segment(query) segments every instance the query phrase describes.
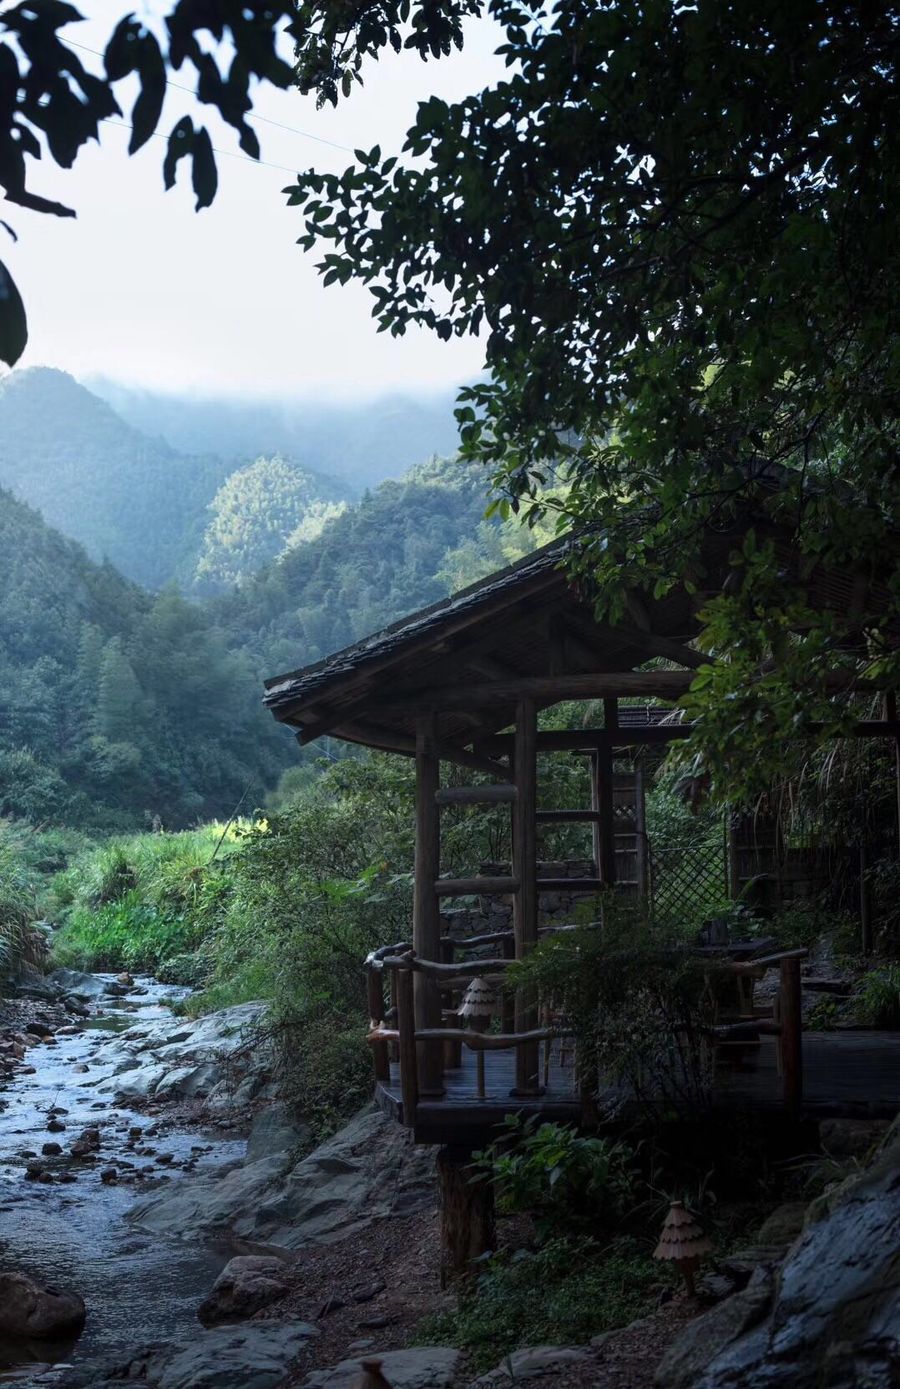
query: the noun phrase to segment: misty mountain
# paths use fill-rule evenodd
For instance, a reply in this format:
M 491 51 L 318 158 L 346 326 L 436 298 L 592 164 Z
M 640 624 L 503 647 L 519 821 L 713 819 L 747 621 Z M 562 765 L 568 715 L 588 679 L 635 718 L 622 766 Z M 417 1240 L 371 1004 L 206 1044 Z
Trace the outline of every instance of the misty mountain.
M 225 457 L 285 454 L 310 468 L 350 482 L 357 493 L 389 477 L 396 478 L 433 455 L 449 456 L 459 448 L 451 392 L 412 397 L 395 394 L 368 402 L 254 401 L 184 397 L 130 388 L 98 377 L 88 381 L 89 387 L 134 428 L 151 435 L 162 435 L 173 448 L 190 453 L 214 452 Z
M 288 459 L 260 459 L 258 446 L 245 458 L 179 452 L 156 433 L 145 433 L 125 421 L 105 402 L 63 372 L 45 367 L 14 372 L 0 383 L 0 484 L 40 511 L 46 521 L 82 544 L 94 560 L 108 559 L 127 577 L 155 590 L 175 578 L 187 589 L 200 581 L 205 592 L 229 586 L 275 557 L 295 535 L 312 534 L 350 493 L 349 487 Z

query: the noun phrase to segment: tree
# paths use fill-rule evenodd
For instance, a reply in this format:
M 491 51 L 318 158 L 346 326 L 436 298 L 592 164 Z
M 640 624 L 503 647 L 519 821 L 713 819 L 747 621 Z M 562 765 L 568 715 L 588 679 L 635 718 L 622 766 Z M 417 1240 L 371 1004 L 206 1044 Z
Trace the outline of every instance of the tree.
M 109 108 L 116 82 L 137 71 L 142 93 L 132 115 L 137 148 L 159 123 L 165 64 L 196 70 L 198 101 L 217 105 L 251 155 L 257 151 L 247 120 L 251 76 L 337 101 L 384 50 L 405 45 L 434 58 L 462 42 L 462 20 L 487 13 L 504 29 L 505 80 L 450 106 L 435 98 L 422 104 L 402 152 L 361 151 L 343 175 L 303 174 L 287 192 L 304 217 L 304 246 L 325 248 L 319 265 L 326 283 L 367 283 L 380 329 L 396 334 L 423 325 L 443 337 L 484 332 L 489 377 L 464 391 L 458 413 L 465 452 L 490 462 L 505 507 L 534 520 L 547 510 L 605 537 L 582 551 L 581 563 L 598 582 L 598 607 L 616 616 L 631 586 L 662 594 L 677 580 L 705 589 L 699 537 L 750 515 L 759 523 L 735 552 L 732 587 L 708 604 L 707 642 L 721 658 L 698 699 L 708 745 L 724 765 L 742 753 L 766 776 L 764 751 L 799 720 L 819 719 L 826 735 L 845 717 L 827 698 L 822 676 L 835 661 L 887 681 L 900 674 L 889 633 L 900 594 L 891 536 L 897 522 L 898 252 L 893 223 L 900 187 L 897 59 L 900 19 L 897 7 L 864 0 L 693 0 L 358 0 L 264 5 L 180 0 L 167 19 L 164 47 L 132 17 L 122 21 L 106 50 L 106 79 L 89 78 L 55 33 L 74 13 L 58 0 L 35 0 L 2 16 L 33 68 L 5 118 L 11 150 L 0 163 L 14 202 L 40 203 L 25 191 L 24 164 L 41 132 L 57 162 L 69 163 Z M 801 592 L 780 581 L 764 533 L 776 519 L 809 559 L 850 565 L 890 602 L 887 614 L 865 599 L 843 622 L 808 611 Z M 179 157 L 191 154 L 199 207 L 216 191 L 209 137 L 186 118 L 172 132 L 163 172 L 171 184 Z M 753 743 L 733 719 L 735 681 L 753 687 Z M 277 54 L 278 27 L 296 44 L 295 72 Z M 203 45 L 209 37 L 235 53 L 226 73 Z M 774 658 L 784 678 L 765 673 Z
M 105 47 L 103 76 L 90 71 L 81 58 L 80 45 L 59 32 L 83 17 L 66 0 L 30 0 L 2 8 L 0 30 L 8 36 L 0 45 L 0 183 L 10 203 L 55 216 L 75 216 L 74 209 L 34 192 L 28 184 L 28 163 L 47 153 L 61 167 L 70 168 L 87 142 L 100 139 L 100 122 L 124 115 L 115 94 L 118 84 L 136 76 L 139 90 L 130 114 L 129 154 L 138 151 L 155 134 L 163 116 L 168 69 L 194 78 L 197 103 L 214 107 L 237 134 L 240 148 L 250 158 L 259 158 L 259 141 L 247 118 L 252 109 L 251 83 L 262 82 L 285 90 L 297 80 L 306 91 L 315 89 L 322 99 L 336 100 L 338 87 L 347 94 L 364 58 L 378 53 L 388 42 L 396 50 L 404 43 L 434 57 L 461 42 L 461 18 L 482 8 L 478 0 L 418 0 L 409 33 L 401 33 L 411 10 L 408 0 L 352 0 L 337 7 L 325 0 L 177 0 L 161 21 L 159 34 L 132 13 L 123 15 Z M 166 189 L 174 185 L 180 160 L 189 158 L 198 211 L 213 202 L 218 182 L 215 156 L 207 128 L 184 115 L 169 131 L 163 171 Z M 0 359 L 14 366 L 27 343 L 27 319 L 21 296 L 6 266 L 0 261 Z M 297 68 L 278 50 L 286 41 L 294 45 Z

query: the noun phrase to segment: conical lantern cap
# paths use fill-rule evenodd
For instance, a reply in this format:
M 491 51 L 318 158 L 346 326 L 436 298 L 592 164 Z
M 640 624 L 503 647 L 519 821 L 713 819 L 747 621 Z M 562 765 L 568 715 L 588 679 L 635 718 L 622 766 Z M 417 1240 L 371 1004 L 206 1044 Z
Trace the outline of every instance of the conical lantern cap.
M 696 1264 L 705 1255 L 711 1252 L 712 1245 L 696 1218 L 687 1210 L 682 1201 L 673 1201 L 664 1223 L 659 1242 L 654 1252 L 653 1258 L 683 1264 Z
M 472 980 L 467 989 L 459 1009 L 459 1015 L 468 1018 L 491 1018 L 496 1010 L 496 990 L 490 981 L 483 977 L 477 977 Z

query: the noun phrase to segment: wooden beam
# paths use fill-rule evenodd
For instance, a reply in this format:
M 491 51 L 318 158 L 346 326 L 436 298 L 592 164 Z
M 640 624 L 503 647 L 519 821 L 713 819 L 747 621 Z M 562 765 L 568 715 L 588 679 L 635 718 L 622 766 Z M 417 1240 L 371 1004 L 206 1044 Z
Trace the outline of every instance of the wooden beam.
M 413 914 L 413 944 L 416 955 L 427 960 L 439 960 L 441 950 L 441 927 L 440 914 L 434 883 L 440 873 L 440 818 L 435 800 L 439 782 L 439 758 L 436 723 L 433 715 L 419 719 L 416 737 L 416 821 Z M 442 1068 L 442 1050 L 438 1045 L 425 1043 L 418 1050 L 419 1095 L 435 1096 L 443 1093 Z M 440 1026 L 441 1004 L 439 992 L 432 980 L 420 975 L 415 982 L 415 1024 L 417 1029 Z
M 341 726 L 332 736 L 377 750 L 391 752 L 407 756 L 416 756 L 416 742 L 415 738 L 376 725 L 355 723 Z M 437 745 L 441 759 L 490 775 L 508 779 L 510 769 L 502 763 L 444 740 Z
M 452 787 L 439 789 L 436 793 L 435 799 L 438 806 L 509 803 L 516 801 L 517 789 L 514 784 L 502 783 L 480 786 Z
M 523 697 L 517 704 L 514 764 L 514 778 L 518 793 L 513 814 L 512 853 L 512 871 L 521 884 L 514 900 L 513 922 L 517 959 L 525 959 L 538 941 L 538 900 L 536 834 L 537 769 L 536 760 L 537 715 L 534 700 Z M 516 1048 L 516 1074 L 515 1095 L 533 1095 L 539 1092 L 539 1047 L 537 1042 L 523 1042 Z M 515 1030 L 520 1033 L 533 1032 L 537 1023 L 537 998 L 535 989 L 531 986 L 516 991 Z
M 525 677 L 452 687 L 435 687 L 417 692 L 413 698 L 372 700 L 369 707 L 372 711 L 414 711 L 464 709 L 483 704 L 515 704 L 522 700 L 551 704 L 565 700 L 588 699 L 615 696 L 642 696 L 676 700 L 687 692 L 694 677 L 690 671 L 636 671 L 586 673 L 558 676 Z
M 486 876 L 463 879 L 439 878 L 434 883 L 434 892 L 440 896 L 495 895 L 505 895 L 518 891 L 520 884 L 516 876 L 490 877 Z
M 592 760 L 596 790 L 596 803 L 601 815 L 599 827 L 599 849 L 597 865 L 598 875 L 605 887 L 613 887 L 616 879 L 614 805 L 614 782 L 613 749 L 611 741 L 598 747 Z M 604 699 L 604 724 L 610 739 L 615 737 L 618 727 L 618 707 L 616 697 Z

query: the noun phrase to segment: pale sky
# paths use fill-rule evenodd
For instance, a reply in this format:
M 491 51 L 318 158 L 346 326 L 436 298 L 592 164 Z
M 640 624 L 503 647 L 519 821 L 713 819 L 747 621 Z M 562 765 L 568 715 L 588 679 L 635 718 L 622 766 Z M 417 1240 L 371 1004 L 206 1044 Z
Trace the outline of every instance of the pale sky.
M 220 187 L 212 208 L 194 213 L 188 160 L 181 163 L 177 188 L 165 194 L 162 181 L 163 140 L 153 139 L 132 159 L 126 153 L 128 131 L 104 124 L 101 146 L 86 147 L 72 171 L 61 171 L 45 157 L 42 166 L 32 165 L 31 189 L 76 207 L 77 220 L 41 216 L 7 205 L 2 212 L 20 238 L 0 251 L 23 293 L 29 316 L 30 342 L 22 364 L 60 366 L 80 378 L 98 373 L 133 385 L 205 395 L 300 396 L 370 396 L 396 389 L 418 392 L 458 385 L 478 374 L 484 356 L 477 340 L 442 342 L 418 331 L 396 340 L 376 332 L 368 293 L 359 285 L 322 287 L 314 267 L 316 256 L 295 245 L 304 228 L 298 211 L 287 208 L 281 190 L 301 168 L 341 171 L 353 156 L 303 136 L 260 123 L 256 125 L 265 161 L 283 168 L 257 167 L 243 157 L 218 157 Z M 336 108 L 317 111 L 314 99 L 264 88 L 258 97 L 257 114 L 340 145 L 398 152 L 418 102 L 435 93 L 451 101 L 494 81 L 504 69 L 493 51 L 500 32 L 486 21 L 470 25 L 465 52 L 427 65 L 409 54 L 387 55 L 367 69 L 365 86 Z M 143 18 L 167 10 L 162 0 L 130 7 L 125 0 L 91 0 L 91 20 L 66 27 L 65 37 L 100 50 L 119 17 L 131 8 Z M 202 111 L 218 149 L 237 151 L 236 139 L 209 108 L 191 107 L 188 96 L 170 87 L 161 128 L 166 133 L 185 110 Z M 125 120 L 133 97 L 120 83 Z M 86 66 L 101 70 L 101 59 L 81 53 Z

